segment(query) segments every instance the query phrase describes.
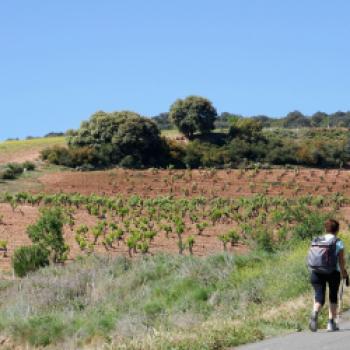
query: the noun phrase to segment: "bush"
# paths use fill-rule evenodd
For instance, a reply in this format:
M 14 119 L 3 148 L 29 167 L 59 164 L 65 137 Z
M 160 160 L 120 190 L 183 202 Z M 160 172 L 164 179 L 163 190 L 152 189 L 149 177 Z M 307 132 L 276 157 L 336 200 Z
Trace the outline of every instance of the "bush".
M 9 163 L 5 166 L 9 169 L 16 175 L 22 174 L 24 169 L 23 164 L 13 163 Z
M 307 239 L 311 239 L 316 236 L 323 234 L 324 230 L 324 222 L 328 219 L 332 217 L 332 213 L 326 213 L 312 212 L 309 210 L 305 210 L 304 217 L 300 220 L 298 225 L 293 228 L 293 237 L 298 238 L 303 240 Z
M 45 160 L 52 164 L 53 164 L 60 165 L 58 164 L 64 165 L 71 162 L 70 161 L 69 152 L 67 148 L 66 147 L 56 146 L 52 146 L 54 147 L 45 148 L 45 149 L 41 151 L 41 156 L 42 160 Z
M 35 169 L 35 164 L 33 162 L 27 161 L 23 163 L 22 164 L 23 168 L 27 170 L 28 171 L 34 171 Z
M 14 336 L 18 338 L 27 339 L 29 343 L 33 346 L 38 347 L 42 346 L 43 347 L 47 346 L 54 342 L 58 342 L 62 336 L 64 325 L 62 321 L 53 313 L 52 315 L 46 315 L 34 316 L 25 321 L 22 321 L 18 324 L 14 324 L 12 327 L 12 332 Z
M 9 163 L 5 165 L 4 169 L 0 174 L 0 179 L 9 180 L 13 180 L 15 179 L 24 172 L 24 168 L 25 169 L 29 171 L 35 170 L 35 165 L 33 162 L 27 161 L 26 162 L 19 164 L 21 163 Z
M 48 251 L 43 249 L 37 245 L 33 245 L 31 246 L 23 246 L 16 249 L 12 258 L 12 265 L 14 269 L 15 274 L 19 277 L 23 277 L 29 273 L 37 270 L 42 267 L 49 265 L 48 255 Z
M 69 148 L 64 147 L 60 146 L 54 146 L 45 149 L 41 151 L 41 158 L 47 161 L 52 164 L 65 166 L 70 167 L 93 167 L 93 168 L 99 164 L 98 157 L 93 149 L 89 147 Z
M 128 168 L 133 169 L 131 168 L 137 169 L 142 167 L 142 165 L 140 161 L 137 157 L 131 155 L 127 155 L 119 162 L 119 166 L 120 166 L 124 168 Z
M 1 173 L 0 174 L 0 178 L 6 180 L 11 180 L 16 179 L 16 175 L 13 170 L 12 170 L 8 168 L 7 168 Z
M 60 262 L 66 260 L 68 251 L 68 247 L 65 243 L 63 235 L 63 227 L 65 219 L 62 209 L 56 207 L 51 208 L 45 208 L 41 210 L 41 216 L 35 224 L 28 226 L 27 231 L 28 235 L 32 242 L 39 245 L 42 249 L 46 251 L 51 261 L 55 263 Z

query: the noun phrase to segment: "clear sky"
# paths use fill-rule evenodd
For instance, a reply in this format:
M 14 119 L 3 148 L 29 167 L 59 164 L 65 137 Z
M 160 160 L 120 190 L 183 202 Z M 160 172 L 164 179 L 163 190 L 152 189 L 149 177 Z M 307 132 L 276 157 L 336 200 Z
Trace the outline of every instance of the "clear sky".
M 201 95 L 211 99 L 219 112 L 226 111 L 247 115 L 260 114 L 280 116 L 297 109 L 309 115 L 319 110 L 330 112 L 350 109 L 350 0 L 93 0 L 0 0 L 0 139 L 44 134 L 51 131 L 62 131 L 79 126 L 81 120 L 86 119 L 97 110 L 112 111 L 126 109 L 150 116 L 166 111 L 174 100 L 192 94 Z

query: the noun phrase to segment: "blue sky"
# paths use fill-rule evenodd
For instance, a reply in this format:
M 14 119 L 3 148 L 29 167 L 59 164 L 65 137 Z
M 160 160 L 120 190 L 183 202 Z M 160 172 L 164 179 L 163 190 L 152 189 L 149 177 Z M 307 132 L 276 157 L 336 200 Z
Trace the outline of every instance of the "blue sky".
M 79 126 L 80 122 L 98 110 L 110 111 L 128 109 L 149 117 L 168 110 L 171 103 L 177 98 L 193 94 L 207 96 L 220 112 L 228 111 L 245 115 L 262 114 L 280 116 L 297 109 L 309 115 L 319 110 L 330 112 L 350 109 L 350 20 L 350 2 L 346 0 L 323 1 L 319 0 L 147 0 L 65 0 L 55 1 L 33 0 L 1 0 L 0 5 L 0 139 L 44 134 L 50 131 L 61 131 Z

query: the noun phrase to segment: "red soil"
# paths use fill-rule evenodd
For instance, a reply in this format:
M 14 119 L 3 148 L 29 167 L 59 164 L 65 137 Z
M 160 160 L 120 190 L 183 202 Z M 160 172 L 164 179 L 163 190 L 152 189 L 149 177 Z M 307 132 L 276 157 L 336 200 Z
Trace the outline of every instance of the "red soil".
M 208 170 L 183 171 L 179 170 L 158 170 L 152 169 L 139 171 L 116 169 L 109 171 L 83 172 L 64 172 L 47 174 L 39 179 L 43 186 L 45 192 L 53 193 L 62 191 L 70 193 L 77 192 L 84 194 L 89 194 L 93 193 L 109 195 L 128 195 L 137 194 L 146 197 L 173 195 L 180 197 L 191 196 L 202 196 L 238 197 L 261 193 L 270 195 L 299 196 L 309 194 L 317 195 L 322 194 L 328 195 L 337 192 L 350 196 L 350 172 L 343 170 L 332 170 L 302 169 L 298 171 L 281 169 L 253 171 L 227 170 L 212 171 Z M 15 248 L 21 245 L 31 243 L 26 234 L 26 227 L 38 218 L 38 208 L 23 206 L 13 212 L 9 205 L 0 203 L 0 212 L 4 219 L 4 224 L 0 224 L 0 240 L 8 240 L 9 257 L 0 257 L 0 269 L 9 269 L 11 255 Z M 193 226 L 185 233 L 185 237 L 190 234 L 195 235 L 196 241 L 193 251 L 195 255 L 205 255 L 222 250 L 222 245 L 217 236 L 229 230 L 233 225 L 219 224 L 212 228 L 207 228 L 202 236 L 198 236 Z M 164 233 L 160 233 L 151 244 L 150 252 L 164 251 L 174 253 L 178 251 L 176 238 L 173 234 L 168 240 Z M 80 251 L 74 239 L 74 233 L 70 231 L 69 227 L 65 227 L 65 236 L 71 248 L 70 258 L 76 257 Z M 90 226 L 95 225 L 95 219 L 83 211 L 77 211 L 76 216 L 77 225 L 84 223 Z M 127 254 L 126 244 L 121 243 L 118 247 L 107 254 Z M 107 253 L 101 244 L 96 250 L 100 252 Z M 248 248 L 240 246 L 234 249 L 238 252 Z M 349 213 L 350 208 L 343 208 L 344 212 Z
M 270 195 L 299 196 L 309 194 L 318 194 L 329 195 L 336 192 L 350 195 L 350 172 L 345 170 L 332 170 L 302 169 L 298 172 L 280 169 L 270 170 L 261 170 L 257 173 L 251 170 L 245 172 L 238 170 L 220 170 L 216 171 L 204 170 L 183 171 L 179 170 L 146 170 L 142 171 L 116 169 L 109 171 L 83 172 L 64 172 L 47 174 L 39 179 L 43 185 L 45 192 L 76 192 L 84 194 L 89 194 L 93 193 L 111 195 L 125 194 L 123 195 L 137 194 L 148 197 L 171 195 L 182 197 L 187 196 L 204 196 L 237 197 L 261 193 Z
M 12 163 L 22 163 L 26 161 L 34 161 L 38 159 L 40 155 L 40 150 L 32 149 L 28 149 L 30 150 L 25 150 L 17 151 L 16 153 L 10 152 L 4 152 L 0 153 L 0 166 L 1 164 Z
M 38 208 L 25 205 L 19 207 L 13 212 L 9 204 L 0 204 L 0 212 L 3 216 L 3 223 L 0 227 L 0 240 L 6 240 L 8 243 L 8 256 L 4 257 L 0 253 L 0 270 L 9 270 L 13 252 L 16 248 L 22 245 L 29 245 L 31 242 L 26 233 L 26 228 L 37 220 L 39 213 Z M 193 254 L 199 256 L 211 254 L 222 250 L 222 244 L 217 237 L 218 235 L 228 231 L 233 225 L 222 224 L 218 224 L 214 227 L 207 228 L 202 235 L 198 236 L 194 225 L 187 225 L 188 230 L 184 235 L 184 242 L 187 236 L 191 234 L 195 236 L 195 244 L 193 248 Z M 159 251 L 173 253 L 178 253 L 177 240 L 175 234 L 170 233 L 169 238 L 165 238 L 165 233 L 161 232 L 155 238 L 150 247 L 150 253 L 152 254 Z M 64 226 L 65 241 L 70 245 L 70 259 L 82 254 L 74 238 L 74 233 L 70 230 L 69 226 Z M 107 251 L 102 244 L 97 244 L 95 252 L 113 255 L 128 255 L 128 250 L 126 244 L 121 242 L 119 246 L 115 245 L 115 248 Z M 81 210 L 76 212 L 75 216 L 76 220 L 76 227 L 84 223 L 90 227 L 95 225 L 98 220 L 94 217 L 90 216 L 86 211 Z M 235 252 L 247 251 L 247 247 L 240 246 L 234 247 Z M 229 245 L 227 250 L 233 250 Z M 187 250 L 184 254 L 188 254 Z

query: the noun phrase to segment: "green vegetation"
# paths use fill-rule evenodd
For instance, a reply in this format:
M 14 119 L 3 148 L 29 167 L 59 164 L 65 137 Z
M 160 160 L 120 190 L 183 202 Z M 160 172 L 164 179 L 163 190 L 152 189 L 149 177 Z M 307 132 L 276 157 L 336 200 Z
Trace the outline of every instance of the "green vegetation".
M 311 293 L 305 261 L 307 243 L 299 242 L 289 249 L 272 254 L 256 251 L 244 256 L 222 254 L 201 258 L 182 256 L 159 255 L 131 260 L 125 258 L 109 259 L 105 257 L 88 256 L 64 267 L 47 267 L 23 280 L 8 282 L 0 287 L 0 321 L 2 333 L 13 337 L 16 341 L 28 343 L 33 346 L 55 345 L 59 348 L 75 348 L 84 344 L 104 344 L 111 349 L 223 349 L 259 339 L 278 332 L 306 329 L 311 301 Z M 326 316 L 320 321 L 325 322 Z
M 145 255 L 151 251 L 152 240 L 158 235 L 164 234 L 167 239 L 176 239 L 180 255 L 188 249 L 191 255 L 196 242 L 195 237 L 190 238 L 185 233 L 192 232 L 201 235 L 205 229 L 212 228 L 221 223 L 232 226 L 231 230 L 218 237 L 224 244 L 225 251 L 229 242 L 233 246 L 239 242 L 244 243 L 252 248 L 272 252 L 294 243 L 294 240 L 309 239 L 314 235 L 322 232 L 324 220 L 334 215 L 342 205 L 349 204 L 349 199 L 337 194 L 330 196 L 307 196 L 296 198 L 270 197 L 263 195 L 257 195 L 253 197 L 232 199 L 198 197 L 189 199 L 178 199 L 170 197 L 162 197 L 148 199 L 137 196 L 127 197 L 85 196 L 78 194 L 39 194 L 19 193 L 15 195 L 5 194 L 3 200 L 11 205 L 14 211 L 23 204 L 41 207 L 41 216 L 35 224 L 30 226 L 27 231 L 31 240 L 49 252 L 52 262 L 60 262 L 65 260 L 68 249 L 64 242 L 62 234 L 63 223 L 67 223 L 75 234 L 75 240 L 83 253 L 90 254 L 97 244 L 102 244 L 107 252 L 113 249 L 115 244 L 125 244 L 131 257 L 139 251 Z M 85 211 L 97 220 L 96 224 L 90 227 L 86 225 L 76 227 L 76 209 Z
M 17 178 L 21 175 L 26 171 L 34 171 L 35 169 L 35 164 L 32 162 L 27 161 L 21 164 L 17 163 L 9 163 L 2 166 L 0 166 L 0 180 L 13 180 Z
M 63 262 L 67 259 L 68 247 L 64 241 L 63 232 L 63 228 L 66 218 L 61 208 L 57 207 L 41 208 L 41 216 L 36 223 L 31 225 L 27 228 L 27 232 L 30 239 L 42 249 L 53 263 Z
M 210 101 L 204 98 L 196 96 L 190 96 L 183 100 L 178 98 L 170 108 L 169 117 L 177 128 L 189 139 L 192 139 L 196 132 L 203 134 L 207 133 L 214 129 L 214 124 L 217 114 L 216 110 Z
M 306 328 L 311 301 L 311 293 L 305 259 L 310 238 L 323 232 L 323 221 L 330 216 L 334 217 L 340 207 L 350 204 L 350 200 L 339 194 L 331 196 L 307 196 L 291 199 L 259 195 L 249 198 L 228 199 L 199 197 L 190 199 L 163 197 L 148 199 L 137 196 L 123 197 L 84 196 L 79 194 L 39 194 L 19 193 L 15 195 L 5 194 L 2 200 L 10 204 L 15 210 L 23 204 L 42 207 L 42 216 L 27 230 L 36 245 L 19 249 L 14 260 L 19 262 L 15 273 L 22 276 L 40 266 L 47 265 L 50 252 L 51 262 L 60 262 L 65 259 L 51 259 L 57 251 L 64 256 L 66 252 L 56 248 L 66 248 L 61 235 L 63 221 L 69 226 L 81 250 L 81 255 L 76 261 L 65 266 L 53 264 L 28 275 L 25 279 L 0 282 L 0 330 L 3 335 L 9 336 L 17 342 L 37 347 L 50 345 L 54 348 L 76 348 L 88 344 L 104 345 L 112 349 L 221 349 L 260 339 L 267 335 Z M 225 247 L 243 242 L 251 248 L 245 256 L 224 253 L 202 258 L 193 255 L 196 239 L 204 230 L 221 223 L 228 223 L 232 228 L 218 237 Z M 158 234 L 178 241 L 179 255 L 160 254 L 152 255 L 152 241 Z M 132 258 L 110 258 L 93 255 L 94 247 L 99 242 L 103 244 L 107 252 L 116 245 L 125 244 Z M 94 226 L 76 225 L 76 209 L 85 211 L 96 218 Z M 344 235 L 345 244 L 350 246 L 350 239 Z M 185 234 L 192 229 L 196 234 Z M 40 247 L 40 254 L 33 252 Z
M 48 138 L 38 138 L 27 140 L 16 140 L 0 142 L 0 160 L 4 156 L 11 156 L 20 153 L 25 153 L 29 152 L 38 151 L 38 152 L 44 148 L 53 146 L 54 145 L 65 145 L 65 137 L 50 137 Z
M 221 128 L 225 127 L 225 132 L 213 132 L 217 112 L 209 100 L 194 95 L 183 100 L 179 99 L 170 108 L 169 114 L 164 114 L 160 117 L 151 119 L 143 118 L 132 112 L 96 113 L 87 121 L 82 123 L 80 129 L 68 132 L 68 147 L 55 146 L 42 151 L 42 158 L 53 164 L 75 167 L 84 170 L 113 166 L 129 168 L 164 167 L 187 168 L 196 168 L 205 167 L 226 168 L 280 165 L 296 165 L 326 168 L 340 168 L 348 166 L 350 155 L 349 133 L 346 129 L 318 128 L 310 128 L 311 123 L 304 122 L 308 119 L 297 112 L 290 113 L 283 121 L 267 122 L 266 118 L 244 118 L 235 115 L 225 114 L 226 125 L 220 124 Z M 159 129 L 153 120 L 164 126 L 171 120 L 189 142 L 178 142 L 161 137 Z M 175 131 L 165 130 L 168 135 Z M 271 129 L 272 126 L 279 126 L 279 129 Z M 303 129 L 298 129 L 301 125 Z
M 14 270 L 15 274 L 20 277 L 25 277 L 29 272 L 33 272 L 41 268 L 47 266 L 49 263 L 48 255 L 48 251 L 44 249 L 38 245 L 34 245 L 30 246 L 23 246 L 16 249 L 12 258 L 12 263 Z
M 62 263 L 67 259 L 67 255 L 69 251 L 69 247 L 65 243 L 63 235 L 63 226 L 68 218 L 64 213 L 62 209 L 58 207 L 49 207 L 40 209 L 41 216 L 35 224 L 28 226 L 27 233 L 33 244 L 32 246 L 23 246 L 16 249 L 12 259 L 12 265 L 17 276 L 24 277 L 27 273 L 32 272 L 51 263 Z M 17 208 L 17 203 L 8 195 L 9 202 L 14 210 Z
M 246 118 L 261 122 L 264 128 L 284 128 L 288 129 L 303 128 L 350 128 L 350 111 L 344 112 L 340 111 L 329 114 L 322 112 L 317 112 L 310 116 L 307 116 L 298 111 L 292 111 L 283 117 L 277 118 L 271 117 L 264 115 L 250 116 L 246 116 Z M 215 123 L 215 127 L 219 129 L 228 129 L 231 124 L 231 118 L 243 118 L 243 116 L 237 114 L 226 112 L 224 112 L 217 116 Z M 169 117 L 169 113 L 161 113 L 158 115 L 151 118 L 153 119 L 161 130 L 167 130 L 174 128 Z
M 72 167 L 80 166 L 86 169 L 104 167 L 112 165 L 118 165 L 128 168 L 136 168 L 162 165 L 166 147 L 165 142 L 160 135 L 160 131 L 150 119 L 140 117 L 138 114 L 126 111 L 112 113 L 98 112 L 91 116 L 89 120 L 82 123 L 80 129 L 67 132 L 68 138 L 68 148 L 56 146 L 43 151 L 42 158 L 54 164 L 59 164 Z

